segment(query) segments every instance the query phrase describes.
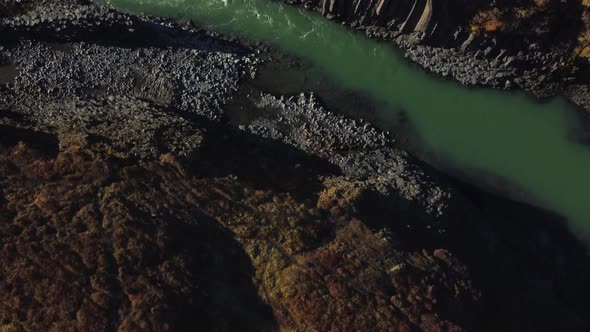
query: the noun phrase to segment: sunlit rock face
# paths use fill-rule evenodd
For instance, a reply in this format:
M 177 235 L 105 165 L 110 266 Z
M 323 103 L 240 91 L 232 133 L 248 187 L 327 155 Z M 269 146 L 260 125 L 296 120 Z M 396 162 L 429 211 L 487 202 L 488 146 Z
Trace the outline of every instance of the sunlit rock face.
M 443 0 L 323 0 L 314 0 L 303 3 L 307 6 L 319 8 L 323 15 L 350 22 L 357 26 L 377 26 L 385 28 L 389 31 L 405 33 L 419 32 L 426 36 L 430 37 L 440 33 L 452 27 L 458 27 L 464 19 L 474 11 L 482 1 Z

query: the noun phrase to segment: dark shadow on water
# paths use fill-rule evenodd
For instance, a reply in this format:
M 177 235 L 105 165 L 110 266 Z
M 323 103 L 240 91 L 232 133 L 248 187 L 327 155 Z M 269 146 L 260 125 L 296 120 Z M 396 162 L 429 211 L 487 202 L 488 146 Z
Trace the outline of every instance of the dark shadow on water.
M 496 331 L 502 326 L 498 321 L 497 308 L 502 308 L 507 322 L 510 322 L 510 331 L 582 331 L 588 328 L 581 319 L 585 319 L 587 308 L 587 298 L 590 294 L 590 287 L 587 282 L 590 277 L 590 261 L 587 244 L 572 232 L 565 220 L 549 212 L 520 203 L 484 193 L 468 184 L 460 184 L 456 181 L 457 185 L 464 194 L 477 208 L 477 212 L 462 220 L 453 220 L 446 245 L 453 249 L 470 265 L 471 271 L 483 288 L 486 295 L 483 328 L 489 331 Z
M 483 292 L 483 300 L 475 331 L 586 331 L 587 298 L 590 294 L 590 286 L 587 281 L 590 277 L 590 257 L 588 253 L 588 242 L 573 232 L 564 219 L 550 212 L 489 193 L 461 180 L 445 175 L 422 163 L 422 168 L 449 184 L 459 193 L 449 211 L 441 218 L 429 218 L 425 215 L 406 213 L 390 200 L 384 200 L 377 195 L 369 196 L 361 203 L 360 213 L 364 221 L 374 229 L 388 228 L 399 242 L 399 247 L 408 250 L 434 249 L 443 248 L 448 249 L 467 265 L 475 283 Z

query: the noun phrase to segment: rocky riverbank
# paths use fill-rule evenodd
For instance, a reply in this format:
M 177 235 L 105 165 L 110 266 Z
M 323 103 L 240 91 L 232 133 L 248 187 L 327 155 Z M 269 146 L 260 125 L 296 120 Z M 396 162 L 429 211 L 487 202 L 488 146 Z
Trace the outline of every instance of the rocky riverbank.
M 291 4 L 318 11 L 328 18 L 342 23 L 355 30 L 364 31 L 369 37 L 392 41 L 403 50 L 405 57 L 435 74 L 458 81 L 465 85 L 486 86 L 505 89 L 517 88 L 533 92 L 541 97 L 563 92 L 564 87 L 577 81 L 580 68 L 588 68 L 584 53 L 589 14 L 586 1 L 541 0 L 533 1 L 493 1 L 485 0 L 473 1 L 451 0 L 382 0 L 378 1 L 360 0 L 286 0 Z
M 370 124 L 331 112 L 314 94 L 277 95 L 241 84 L 257 72 L 265 50 L 176 23 L 124 14 L 76 0 L 44 2 L 22 1 L 3 9 L 0 21 L 0 308 L 0 327 L 6 331 L 79 329 L 84 330 L 272 330 L 529 331 L 586 331 L 590 325 L 587 315 L 589 260 L 584 247 L 551 214 L 485 194 L 428 168 L 394 146 L 388 136 Z M 233 103 L 243 107 L 239 116 L 227 106 Z

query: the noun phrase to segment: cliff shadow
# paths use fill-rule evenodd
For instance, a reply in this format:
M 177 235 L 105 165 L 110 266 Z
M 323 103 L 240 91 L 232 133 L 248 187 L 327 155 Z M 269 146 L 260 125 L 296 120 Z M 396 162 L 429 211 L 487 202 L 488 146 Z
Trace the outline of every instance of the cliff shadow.
M 299 198 L 312 198 L 323 189 L 322 176 L 340 174 L 340 169 L 326 160 L 313 156 L 297 148 L 277 140 L 259 136 L 234 128 L 227 128 L 218 127 L 208 134 L 204 145 L 190 163 L 191 172 L 199 177 L 221 177 L 231 175 L 235 176 L 241 181 L 256 188 L 269 189 L 281 192 L 288 192 Z
M 253 282 L 254 270 L 249 258 L 234 237 L 232 233 L 224 229 L 213 220 L 205 215 L 196 216 L 197 223 L 186 223 L 180 222 L 172 224 L 169 229 L 169 236 L 174 242 L 172 250 L 177 251 L 185 251 L 192 259 L 190 270 L 195 278 L 194 283 L 197 287 L 198 295 L 190 298 L 183 296 L 173 299 L 172 302 L 177 304 L 174 309 L 174 314 L 178 319 L 176 327 L 184 331 L 199 329 L 210 331 L 276 331 L 278 327 L 270 306 L 263 303 Z

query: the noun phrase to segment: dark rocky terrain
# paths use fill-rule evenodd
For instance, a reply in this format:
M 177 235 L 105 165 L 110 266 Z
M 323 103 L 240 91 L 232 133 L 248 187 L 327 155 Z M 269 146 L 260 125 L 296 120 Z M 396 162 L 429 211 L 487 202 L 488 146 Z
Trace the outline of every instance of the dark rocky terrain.
M 123 14 L 79 0 L 41 1 L 10 1 L 0 4 L 0 320 L 1 331 L 80 330 L 93 331 L 278 330 L 299 331 L 348 330 L 437 331 L 587 331 L 590 261 L 582 241 L 574 237 L 555 215 L 492 196 L 443 175 L 398 149 L 386 134 L 367 123 L 331 112 L 316 96 L 306 93 L 285 97 L 246 87 L 241 82 L 255 75 L 266 55 L 265 49 L 171 22 Z M 432 16 L 443 36 L 459 22 L 468 22 L 484 9 L 474 3 L 463 13 Z M 433 34 L 409 51 L 470 53 L 436 41 Z M 399 41 L 411 41 L 411 30 L 432 31 L 432 23 L 421 20 L 404 26 Z M 346 3 L 332 3 L 324 14 L 351 21 L 355 13 L 340 14 Z M 237 101 L 250 112 L 236 121 L 227 106 Z M 481 44 L 496 31 L 482 24 Z M 388 8 L 391 17 L 404 17 L 383 0 L 378 8 Z M 374 28 L 386 24 L 373 15 L 366 18 Z M 326 4 L 308 3 L 308 7 L 326 8 Z M 489 52 L 481 61 L 493 61 Z M 563 79 L 554 81 L 562 89 Z

